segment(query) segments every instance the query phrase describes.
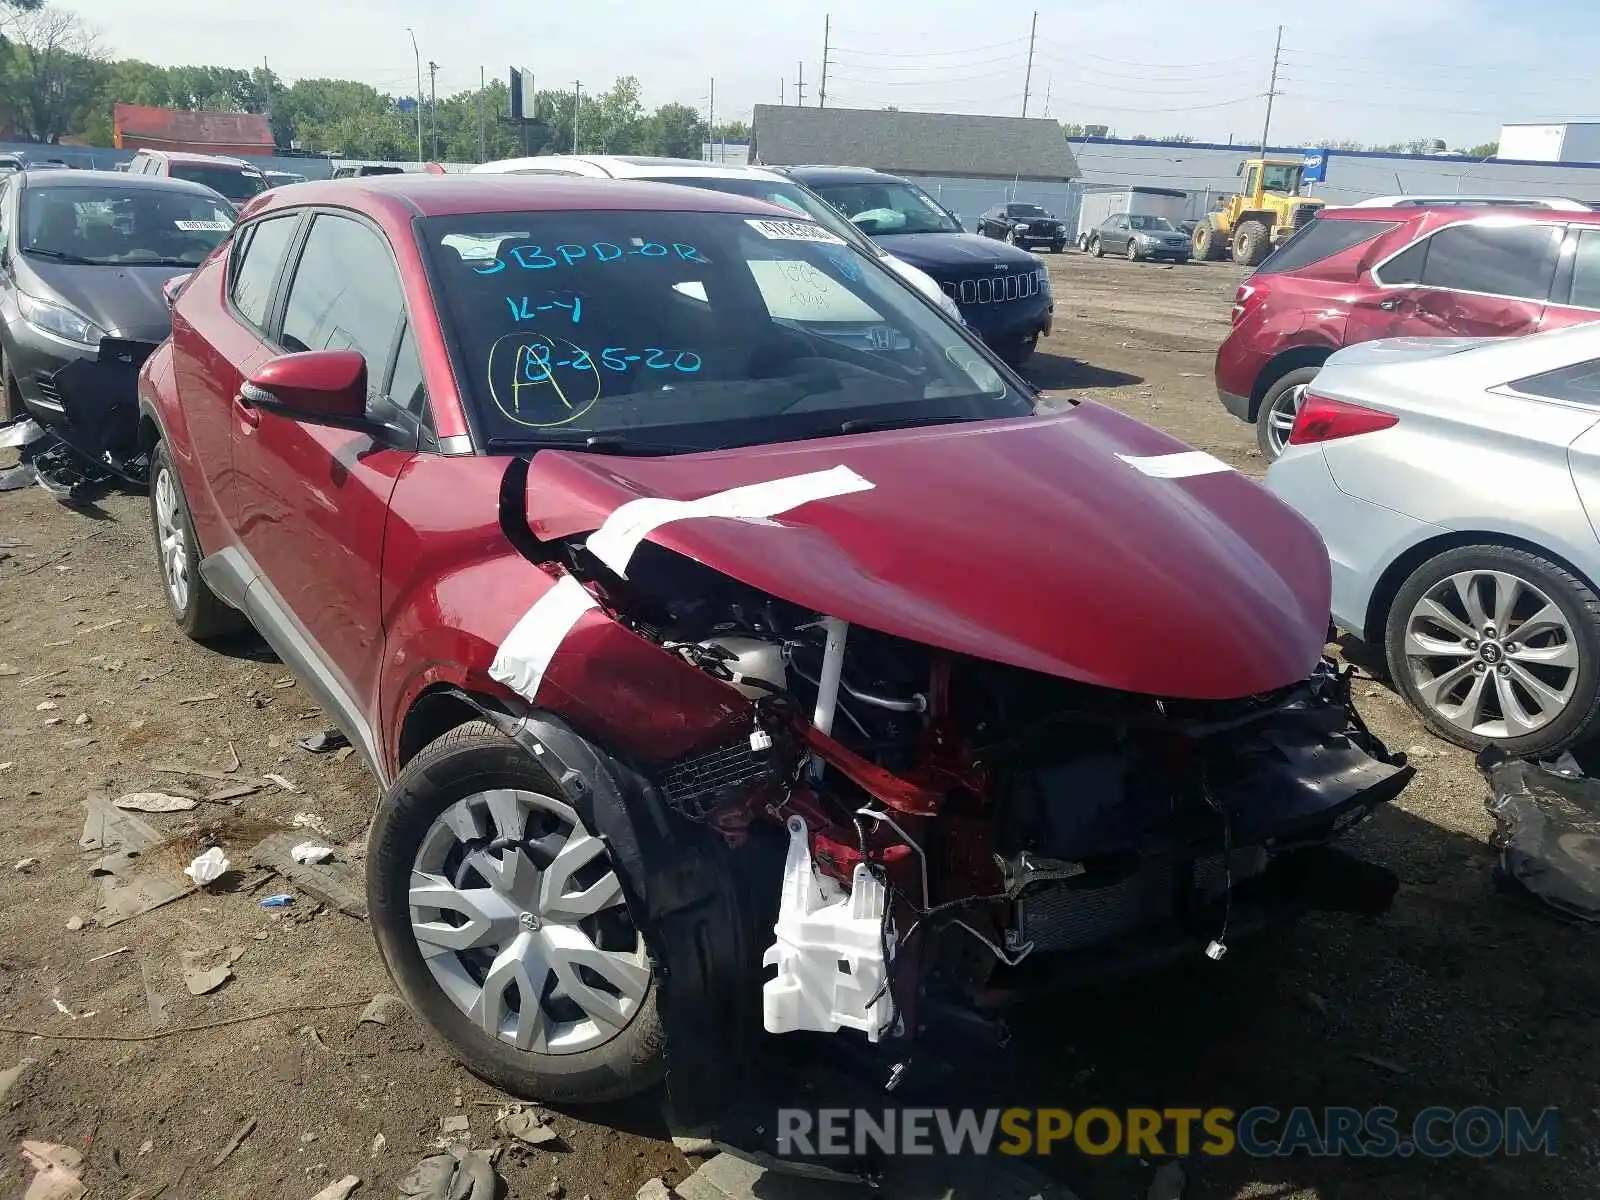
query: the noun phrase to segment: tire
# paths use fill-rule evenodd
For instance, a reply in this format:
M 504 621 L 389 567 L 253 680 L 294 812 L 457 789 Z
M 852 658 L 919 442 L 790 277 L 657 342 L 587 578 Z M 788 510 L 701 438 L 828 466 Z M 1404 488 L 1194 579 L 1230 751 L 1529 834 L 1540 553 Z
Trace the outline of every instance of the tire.
M 1066 244 L 1065 241 L 1058 241 L 1051 243 L 1050 248 L 1053 253 L 1058 254 L 1063 253 Z
M 1089 251 L 1094 257 L 1098 258 L 1103 257 L 1103 249 L 1100 241 L 1097 237 L 1091 239 L 1089 246 Z
M 1275 380 L 1265 393 L 1258 408 L 1255 423 L 1258 448 L 1268 464 L 1281 455 L 1306 387 L 1321 369 L 1318 365 L 1294 369 Z
M 1232 256 L 1236 263 L 1252 266 L 1259 265 L 1271 251 L 1270 231 L 1267 225 L 1258 220 L 1241 221 L 1236 227 L 1232 241 Z
M 1128 261 L 1135 263 L 1139 262 L 1141 257 L 1136 242 L 1130 238 L 1125 250 L 1125 254 Z
M 1193 257 L 1202 261 L 1221 261 L 1225 254 L 1226 242 L 1220 232 L 1208 221 L 1202 221 L 1196 228 L 1192 237 Z
M 190 510 L 177 472 L 163 440 L 152 451 L 150 466 L 150 506 L 153 540 L 162 579 L 162 591 L 174 621 L 189 638 L 203 643 L 235 635 L 249 627 L 246 617 L 220 599 L 203 580 L 198 568 L 203 556 L 194 532 Z
M 1009 244 L 1013 246 L 1020 245 L 1017 232 L 1015 228 L 1009 228 L 1004 235 L 1004 240 Z
M 1385 651 L 1393 681 L 1432 733 L 1474 751 L 1491 744 L 1513 756 L 1546 755 L 1591 737 L 1600 713 L 1600 599 L 1587 583 L 1562 566 L 1528 551 L 1488 544 L 1459 547 L 1441 553 L 1418 567 L 1398 590 L 1385 622 Z M 1417 612 L 1426 599 L 1434 602 L 1429 613 L 1438 611 L 1441 596 L 1456 624 L 1480 635 L 1485 632 L 1462 601 L 1458 581 L 1464 578 L 1483 615 L 1492 619 L 1506 581 L 1516 579 L 1520 591 L 1506 629 L 1494 628 L 1491 636 L 1474 638 L 1478 652 L 1473 656 L 1453 626 Z M 1444 685 L 1442 700 L 1456 711 L 1446 715 L 1423 690 L 1464 664 L 1471 668 L 1457 686 Z M 1558 613 L 1528 638 L 1540 644 L 1526 647 L 1517 637 L 1534 611 Z M 1528 717 L 1538 705 L 1540 723 L 1519 733 L 1520 723 L 1507 719 L 1506 692 L 1515 707 Z M 1473 719 L 1475 709 L 1465 706 L 1480 678 L 1486 704 L 1475 712 L 1478 717 L 1492 717 L 1491 709 L 1500 710 L 1500 721 Z M 1453 652 L 1442 656 L 1415 655 L 1416 635 L 1427 646 L 1451 647 Z M 1530 676 L 1561 703 L 1540 702 L 1524 682 Z M 1541 653 L 1532 672 L 1524 655 Z
M 27 411 L 22 402 L 21 395 L 9 368 L 9 361 L 0 349 L 0 422 L 9 422 L 27 415 Z
M 1088 235 L 1080 235 L 1077 241 L 1077 249 L 1081 252 L 1087 252 L 1090 242 Z
M 413 869 L 436 867 L 428 874 L 445 875 L 445 866 L 426 861 L 447 841 L 452 855 L 466 851 L 459 832 L 438 824 L 447 811 L 485 792 L 510 790 L 530 800 L 516 835 L 531 852 L 522 856 L 524 866 L 537 862 L 545 875 L 554 859 L 540 857 L 557 834 L 540 834 L 540 847 L 529 845 L 530 829 L 569 827 L 555 847 L 561 853 L 595 835 L 561 799 L 560 788 L 522 748 L 483 721 L 474 721 L 453 729 L 419 752 L 389 789 L 372 828 L 367 863 L 367 900 L 377 943 L 399 992 L 465 1066 L 478 1076 L 515 1095 L 548 1103 L 601 1103 L 634 1095 L 655 1086 L 666 1074 L 666 1035 L 657 1010 L 656 964 L 633 925 L 625 900 L 615 899 L 587 922 L 606 921 L 605 938 L 633 939 L 626 966 L 630 987 L 642 987 L 630 1008 L 625 999 L 618 1004 L 619 1028 L 606 1027 L 575 1002 L 550 995 L 543 1005 L 547 1021 L 563 1019 L 549 1005 L 583 1014 L 568 1036 L 578 1037 L 586 1020 L 593 1029 L 583 1040 L 599 1039 L 565 1052 L 525 1049 L 485 1031 L 445 990 L 421 949 L 411 913 Z M 508 929 L 516 940 L 549 924 L 575 930 L 579 922 L 550 916 L 543 893 L 536 899 L 511 900 L 511 907 L 530 906 Z M 472 852 L 486 856 L 491 835 L 505 837 L 502 811 L 485 805 L 467 810 L 483 836 Z M 458 972 L 465 994 L 482 991 L 454 950 L 434 955 L 443 973 Z M 599 871 L 602 882 L 617 871 L 603 843 L 584 869 Z M 581 979 L 568 963 L 568 975 L 598 994 L 591 968 Z M 517 1027 L 520 1019 L 505 1007 L 496 1017 Z M 487 883 L 490 879 L 458 863 L 453 869 Z M 604 940 L 593 924 L 584 927 L 596 946 Z M 501 1005 L 509 1003 L 509 986 L 502 984 Z M 444 898 L 456 890 L 448 885 L 434 894 Z M 441 907 L 434 928 L 446 925 Z M 593 879 L 582 888 L 600 887 Z
M 997 354 L 1010 366 L 1018 367 L 1026 363 L 1036 350 L 1038 337 L 1034 336 L 1017 341 L 1003 343 L 994 347 Z

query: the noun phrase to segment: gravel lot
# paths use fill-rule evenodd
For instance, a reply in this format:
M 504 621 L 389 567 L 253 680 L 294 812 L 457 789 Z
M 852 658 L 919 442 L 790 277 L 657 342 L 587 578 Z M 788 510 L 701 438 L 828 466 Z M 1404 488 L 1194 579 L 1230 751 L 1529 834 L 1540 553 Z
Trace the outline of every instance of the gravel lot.
M 308 811 L 354 856 L 377 792 L 355 760 L 311 755 L 294 744 L 324 722 L 267 651 L 250 642 L 224 654 L 192 646 L 170 626 L 160 597 L 142 497 L 114 496 L 89 515 L 69 513 L 38 489 L 0 496 L 0 758 L 0 817 L 12 831 L 0 876 L 0 1064 L 36 1060 L 0 1105 L 0 1195 L 21 1194 L 17 1141 L 35 1138 L 79 1147 L 95 1197 L 306 1197 L 345 1173 L 363 1176 L 362 1196 L 389 1195 L 451 1116 L 467 1114 L 477 1143 L 488 1144 L 498 1095 L 466 1074 L 402 1011 L 384 1025 L 357 1023 L 362 1006 L 388 983 L 364 923 L 303 900 L 288 910 L 262 910 L 257 901 L 281 887 L 244 870 L 235 889 L 189 896 L 112 929 L 68 928 L 93 914 L 98 888 L 78 843 L 88 793 L 220 788 L 220 781 L 156 771 L 177 764 L 251 781 L 275 772 L 300 790 L 269 784 L 242 802 L 147 819 L 175 839 L 150 855 L 175 875 L 207 829 L 239 851 Z M 1015 1053 L 985 1081 L 963 1080 L 965 1103 L 1129 1106 L 1392 1105 L 1405 1116 L 1426 1105 L 1561 1108 L 1560 1151 L 1555 1159 L 1213 1160 L 1192 1164 L 1187 1197 L 1591 1196 L 1600 1159 L 1600 961 L 1591 936 L 1513 907 L 1492 892 L 1483 785 L 1468 756 L 1427 736 L 1390 689 L 1374 679 L 1357 688 L 1363 715 L 1392 746 L 1413 749 L 1420 775 L 1396 805 L 1352 839 L 1364 853 L 1400 872 L 1404 885 L 1392 913 L 1379 921 L 1317 916 L 1271 946 L 1037 1014 L 1018 1033 Z M 1252 432 L 1218 408 L 1209 371 L 1240 271 L 1224 264 L 1166 268 L 1068 255 L 1053 258 L 1058 326 L 1029 369 L 1045 388 L 1114 405 L 1259 476 Z M 628 1197 L 652 1175 L 679 1180 L 693 1168 L 669 1143 L 650 1104 L 555 1118 L 563 1148 L 509 1153 L 500 1164 L 514 1197 L 553 1195 L 553 1177 L 570 1197 Z M 1143 1196 L 1153 1168 L 1130 1158 L 1072 1158 L 1051 1165 L 1083 1198 Z M 185 952 L 241 950 L 227 984 L 193 997 L 182 982 Z M 191 1033 L 175 1031 L 290 1005 L 329 1005 Z M 210 1165 L 248 1119 L 255 1128 L 219 1166 Z M 29 1039 L 19 1028 L 85 1040 Z

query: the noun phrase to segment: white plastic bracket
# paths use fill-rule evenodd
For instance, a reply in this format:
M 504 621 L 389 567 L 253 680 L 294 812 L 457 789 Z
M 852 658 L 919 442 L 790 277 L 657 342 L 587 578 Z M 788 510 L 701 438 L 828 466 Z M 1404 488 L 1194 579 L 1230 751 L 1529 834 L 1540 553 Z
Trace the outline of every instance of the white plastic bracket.
M 889 962 L 884 925 L 887 899 L 886 888 L 864 864 L 856 866 L 848 894 L 817 872 L 810 855 L 808 829 L 802 817 L 791 816 L 786 824 L 791 839 L 785 866 L 774 944 L 764 953 L 764 966 L 778 966 L 777 976 L 763 987 L 764 1028 L 771 1033 L 802 1031 L 836 1032 L 845 1027 L 863 1032 L 875 1044 L 892 1018 L 893 1007 L 887 983 Z

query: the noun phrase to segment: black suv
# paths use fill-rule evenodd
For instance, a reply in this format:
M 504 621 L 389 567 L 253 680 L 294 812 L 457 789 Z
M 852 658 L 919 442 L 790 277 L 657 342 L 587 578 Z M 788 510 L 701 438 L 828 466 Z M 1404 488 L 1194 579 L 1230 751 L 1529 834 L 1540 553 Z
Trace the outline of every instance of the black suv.
M 959 220 L 911 181 L 871 169 L 829 166 L 795 166 L 780 169 L 823 197 L 886 250 L 930 275 L 957 304 L 969 327 L 1010 364 L 1021 364 L 1052 327 L 1053 303 L 1048 272 L 1041 258 L 1023 249 L 965 232 Z
M 1000 239 L 1025 249 L 1031 245 L 1047 246 L 1055 253 L 1063 252 L 1067 236 L 1063 223 L 1041 206 L 1027 203 L 1007 203 L 993 206 L 978 218 L 976 232 L 984 236 Z

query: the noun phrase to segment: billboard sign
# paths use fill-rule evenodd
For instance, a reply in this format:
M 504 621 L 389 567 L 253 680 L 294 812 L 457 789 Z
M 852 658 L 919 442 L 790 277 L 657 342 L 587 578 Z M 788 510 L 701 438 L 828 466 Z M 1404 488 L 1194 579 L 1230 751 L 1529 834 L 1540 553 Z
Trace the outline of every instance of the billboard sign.
M 1308 183 L 1322 182 L 1326 180 L 1327 173 L 1328 151 L 1321 148 L 1312 148 L 1304 151 L 1302 181 Z

